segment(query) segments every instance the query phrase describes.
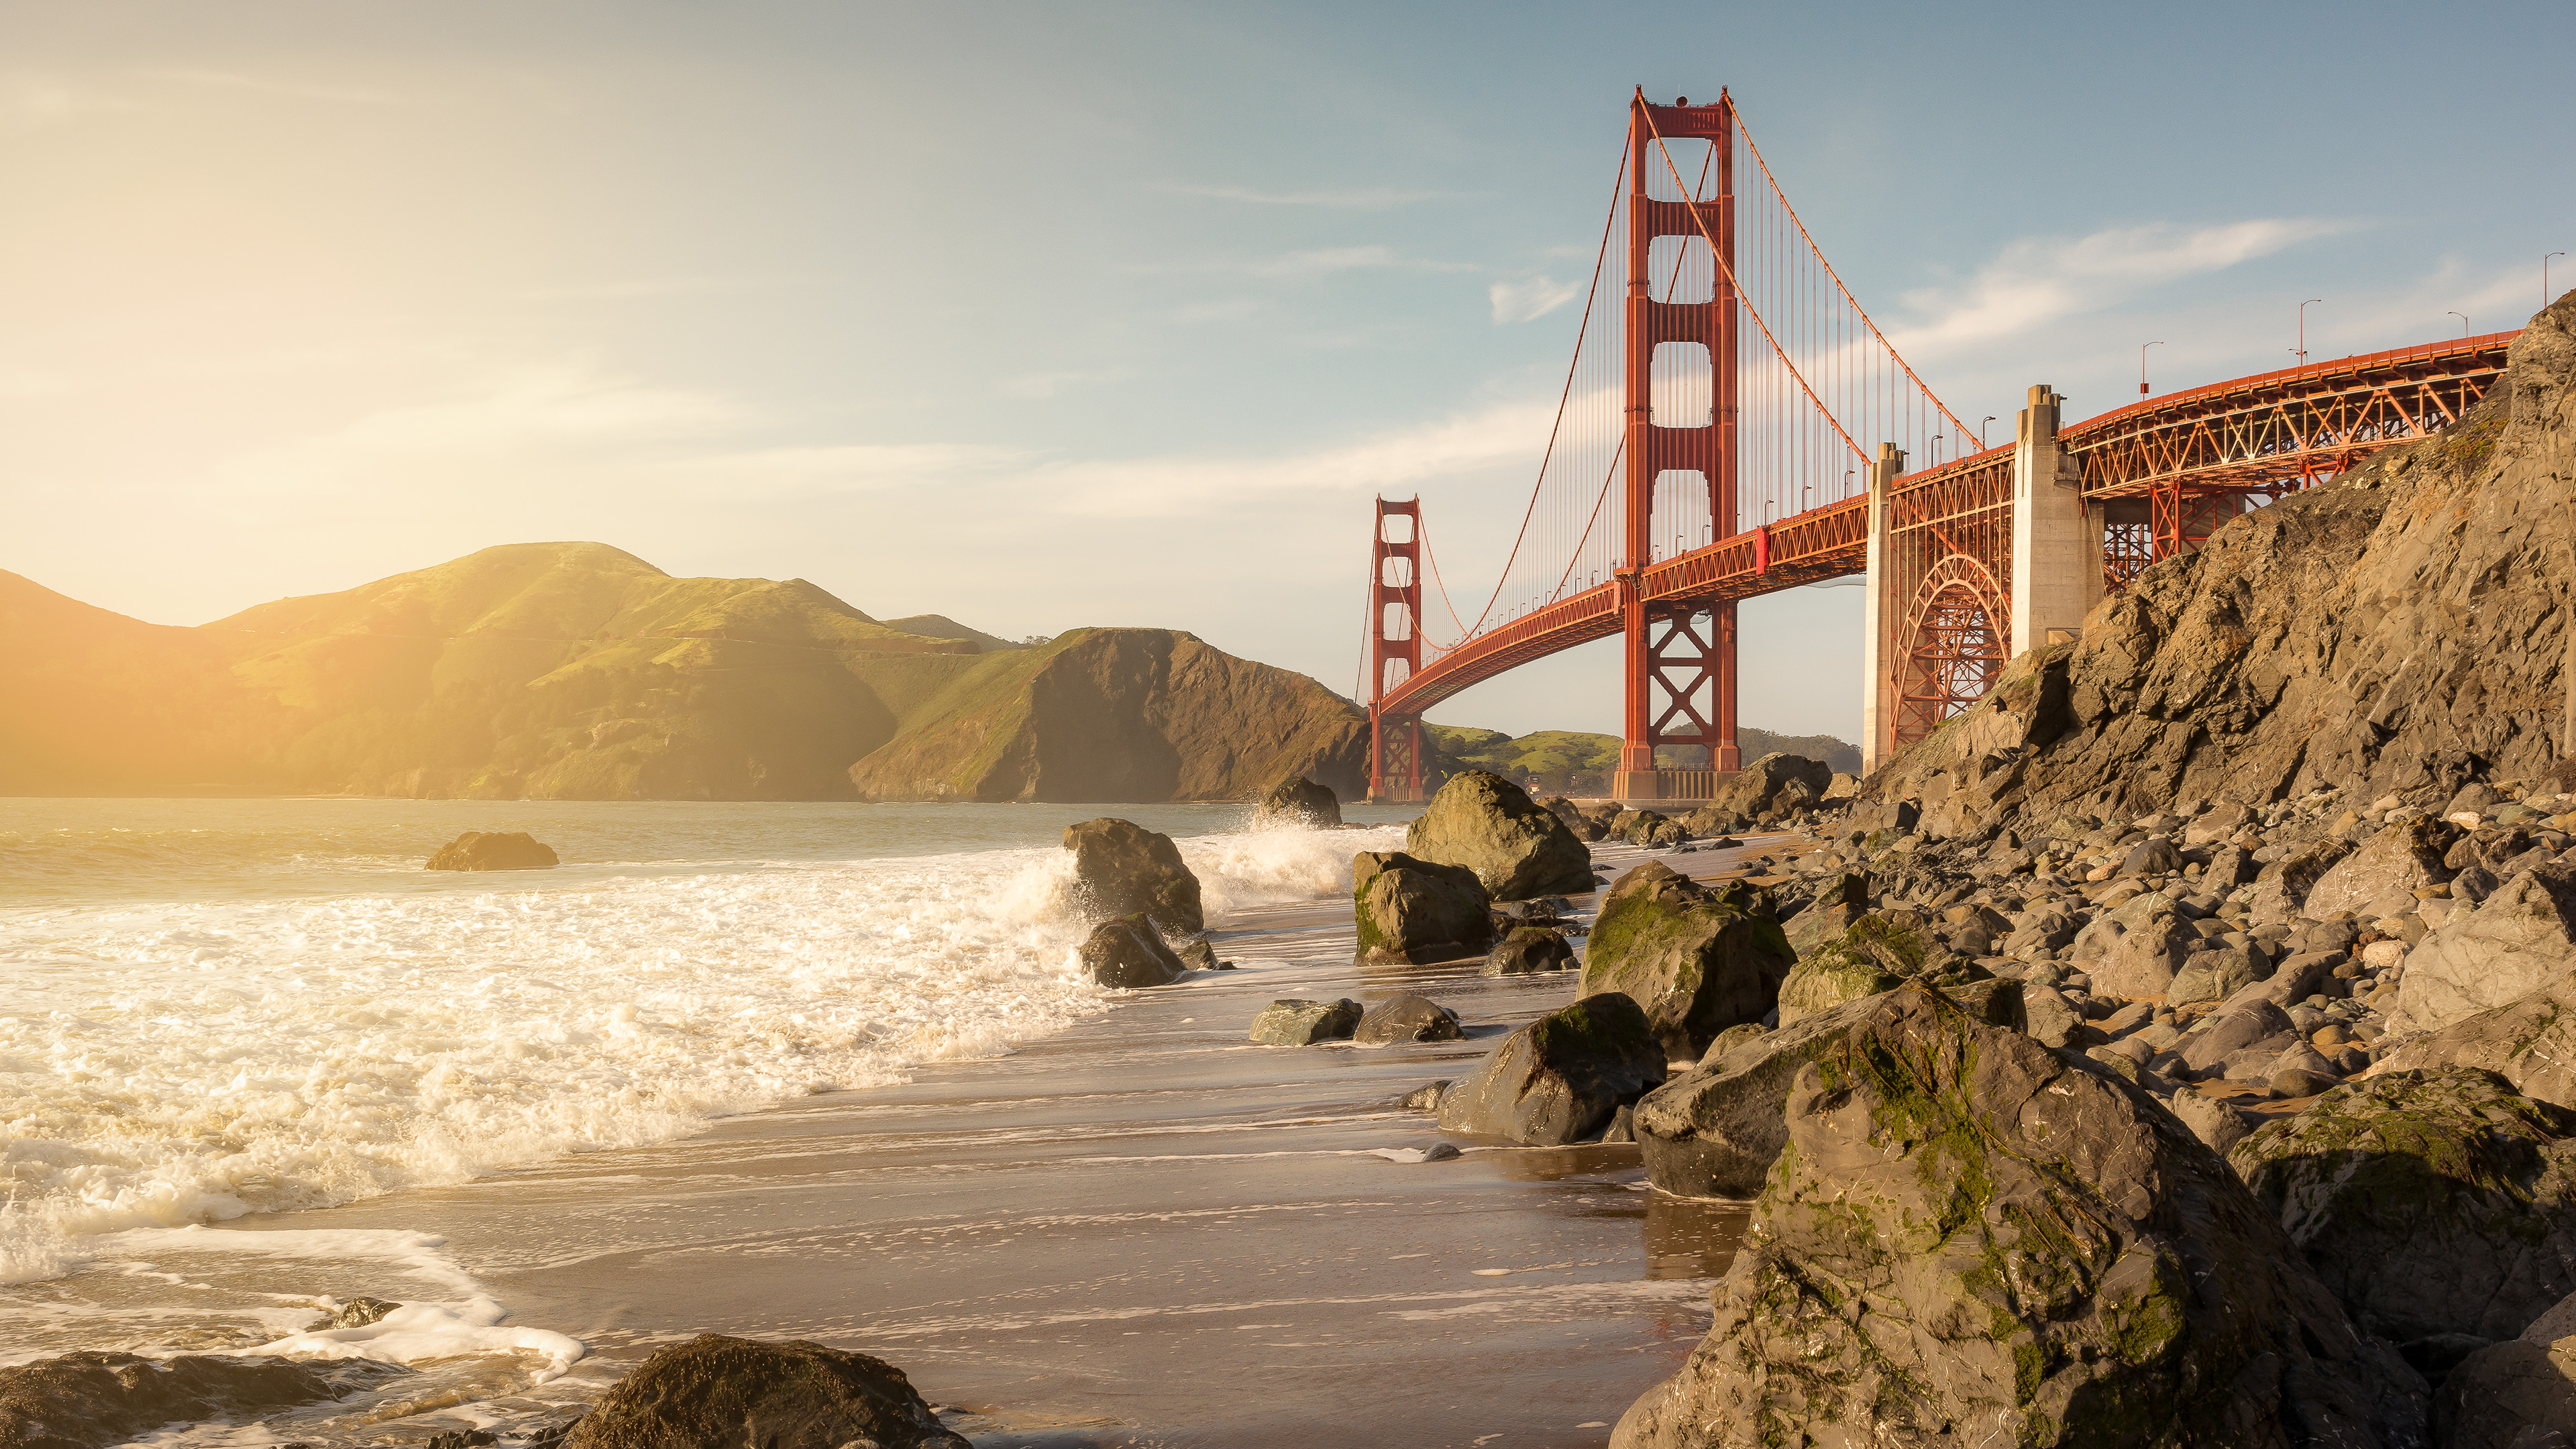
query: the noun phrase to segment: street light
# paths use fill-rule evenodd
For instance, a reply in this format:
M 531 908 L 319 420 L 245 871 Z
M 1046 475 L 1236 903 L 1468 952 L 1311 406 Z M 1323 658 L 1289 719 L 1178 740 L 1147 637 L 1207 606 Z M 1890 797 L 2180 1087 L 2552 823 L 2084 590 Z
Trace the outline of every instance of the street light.
M 2146 348 L 2158 345 L 2167 345 L 2160 340 L 2143 344 L 2140 349 L 2140 375 L 2139 392 L 2142 397 L 2148 395 L 2150 390 L 2146 377 Z
M 2304 345 L 2304 309 L 2306 305 L 2321 303 L 2324 299 L 2308 299 L 2299 304 L 2298 315 L 2298 329 L 2299 345 L 2294 349 L 2300 366 L 2304 367 L 2307 350 Z
M 1997 420 L 1996 415 L 1988 415 L 1980 421 L 1979 432 L 1980 452 L 1985 451 L 1987 447 L 1985 431 L 1985 424 Z
M 2464 313 L 2455 310 L 2451 310 L 2446 314 L 2460 317 L 2463 322 L 2463 334 L 2464 338 L 2471 336 L 2471 330 L 2469 320 Z

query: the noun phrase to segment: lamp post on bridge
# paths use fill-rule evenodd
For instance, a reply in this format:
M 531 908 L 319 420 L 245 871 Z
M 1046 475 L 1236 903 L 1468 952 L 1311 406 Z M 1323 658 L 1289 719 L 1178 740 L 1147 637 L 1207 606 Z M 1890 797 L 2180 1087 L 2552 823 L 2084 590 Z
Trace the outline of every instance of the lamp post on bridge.
M 2148 395 L 2150 391 L 2146 376 L 2146 348 L 2158 345 L 2166 345 L 2163 341 L 2159 340 L 2143 344 L 2140 349 L 2140 373 L 2139 392 L 2142 397 Z
M 2298 309 L 2298 345 L 2294 350 L 2297 357 L 2299 366 L 2304 367 L 2307 351 L 2304 345 L 2304 306 L 2323 302 L 2324 298 L 2303 300 Z
M 2463 338 L 2473 335 L 2469 320 L 2464 313 L 2455 310 L 2451 310 L 2446 314 L 2460 317 L 2463 322 Z
M 1996 415 L 1986 415 L 1979 423 L 1979 450 L 1981 454 L 1987 450 L 1986 432 L 1985 425 L 1997 420 Z

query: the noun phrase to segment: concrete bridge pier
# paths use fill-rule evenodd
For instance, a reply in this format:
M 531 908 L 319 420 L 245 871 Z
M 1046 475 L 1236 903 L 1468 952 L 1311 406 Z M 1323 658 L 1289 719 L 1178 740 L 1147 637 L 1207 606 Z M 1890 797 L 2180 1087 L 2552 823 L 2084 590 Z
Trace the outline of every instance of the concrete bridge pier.
M 2058 441 L 2062 398 L 2044 383 L 2029 388 L 2029 406 L 2019 412 L 2013 479 L 2009 621 L 2006 625 L 2004 654 L 2007 659 L 2046 644 L 2074 640 L 2084 618 L 2102 596 L 2102 526 L 2098 506 L 2088 507 L 2080 493 L 2080 466 Z

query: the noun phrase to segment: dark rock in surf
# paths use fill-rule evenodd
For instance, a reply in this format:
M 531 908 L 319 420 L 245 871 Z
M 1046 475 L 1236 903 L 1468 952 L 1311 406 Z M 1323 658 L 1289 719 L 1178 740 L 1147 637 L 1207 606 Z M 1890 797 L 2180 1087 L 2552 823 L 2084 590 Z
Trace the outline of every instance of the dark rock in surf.
M 1575 965 L 1574 953 L 1563 932 L 1549 927 L 1524 925 L 1515 927 L 1489 953 L 1480 974 L 1487 976 L 1517 975 L 1568 969 Z
M 1351 1038 L 1362 1017 L 1361 1004 L 1347 997 L 1328 1002 L 1289 998 L 1274 1000 L 1255 1018 L 1248 1031 L 1248 1040 L 1265 1045 L 1295 1047 Z
M 1132 989 L 1160 986 L 1181 979 L 1189 970 L 1143 914 L 1136 914 L 1099 924 L 1079 949 L 1079 961 L 1097 984 L 1113 988 Z
M 343 1302 L 326 1321 L 330 1328 L 348 1328 L 372 1325 L 403 1306 L 397 1302 L 361 1296 Z
M 336 1400 L 410 1374 L 407 1368 L 364 1360 L 317 1362 L 191 1354 L 156 1360 L 118 1352 L 79 1351 L 0 1369 L 0 1444 L 15 1449 L 93 1449 L 138 1438 L 167 1424 L 211 1420 L 250 1421 L 297 1407 Z
M 870 1355 L 831 1349 L 809 1341 L 764 1342 L 703 1333 L 690 1341 L 658 1350 L 585 1413 L 565 1443 L 568 1449 L 832 1449 L 863 1442 L 884 1449 L 973 1449 L 968 1440 L 943 1427 L 901 1370 Z
M 1062 845 L 1075 856 L 1076 897 L 1093 919 L 1144 913 L 1160 930 L 1190 934 L 1204 929 L 1200 883 L 1183 861 L 1171 838 L 1120 819 L 1103 817 L 1069 826 Z
M 1441 1097 L 1439 1124 L 1444 1130 L 1475 1132 L 1536 1146 L 1550 1146 L 1594 1139 L 1608 1127 L 1618 1110 L 1664 1079 L 1665 1059 L 1645 1016 L 1632 999 L 1614 992 L 1588 996 L 1511 1034 Z
M 465 832 L 435 853 L 426 863 L 425 869 L 463 871 L 541 869 L 556 867 L 560 862 L 555 851 L 524 832 Z
M 1488 894 L 1474 871 L 1462 865 L 1442 865 L 1399 852 L 1359 852 L 1353 860 L 1355 928 L 1362 963 L 1422 963 L 1451 960 L 1483 952 L 1495 938 Z
M 1356 1042 L 1366 1045 L 1459 1040 L 1464 1036 L 1457 1012 L 1417 994 L 1407 993 L 1394 996 L 1369 1008 L 1360 1019 L 1354 1034 Z
M 1257 803 L 1250 824 L 1252 829 L 1338 827 L 1343 823 L 1338 798 L 1331 789 L 1304 776 L 1294 776 L 1275 785 Z

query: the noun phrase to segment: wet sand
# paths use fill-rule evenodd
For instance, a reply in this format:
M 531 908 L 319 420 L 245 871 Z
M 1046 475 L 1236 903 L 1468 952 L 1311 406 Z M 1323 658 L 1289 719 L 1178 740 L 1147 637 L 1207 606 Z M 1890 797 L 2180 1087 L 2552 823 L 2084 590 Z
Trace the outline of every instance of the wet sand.
M 1485 980 L 1472 961 L 1443 967 L 1357 968 L 1346 905 L 1264 910 L 1215 936 L 1239 969 L 1133 995 L 1102 1016 L 1001 1059 L 929 1067 L 906 1086 L 822 1095 L 655 1148 L 591 1154 L 453 1187 L 231 1225 L 238 1230 L 403 1229 L 441 1234 L 452 1257 L 525 1323 L 582 1337 L 593 1355 L 564 1380 L 463 1416 L 508 1432 L 544 1407 L 584 1400 L 656 1346 L 702 1332 L 814 1339 L 890 1359 L 979 1446 L 1598 1446 L 1635 1396 L 1675 1368 L 1707 1327 L 1709 1281 L 1731 1261 L 1746 1209 L 1651 1193 L 1633 1145 L 1534 1150 L 1452 1135 L 1392 1100 L 1425 1082 L 1462 1075 L 1502 1034 L 1574 999 L 1575 972 Z M 1379 998 L 1410 989 L 1459 1010 L 1467 1041 L 1382 1047 L 1261 1048 L 1244 1039 L 1251 1017 L 1278 996 Z M 459 1425 L 454 1413 L 375 1423 L 346 1442 L 404 1442 Z M 1756 848 L 1664 857 L 1710 876 Z M 1466 1150 L 1453 1161 L 1389 1161 L 1445 1139 Z M 1596 859 L 1612 875 L 1644 854 L 1597 846 Z

